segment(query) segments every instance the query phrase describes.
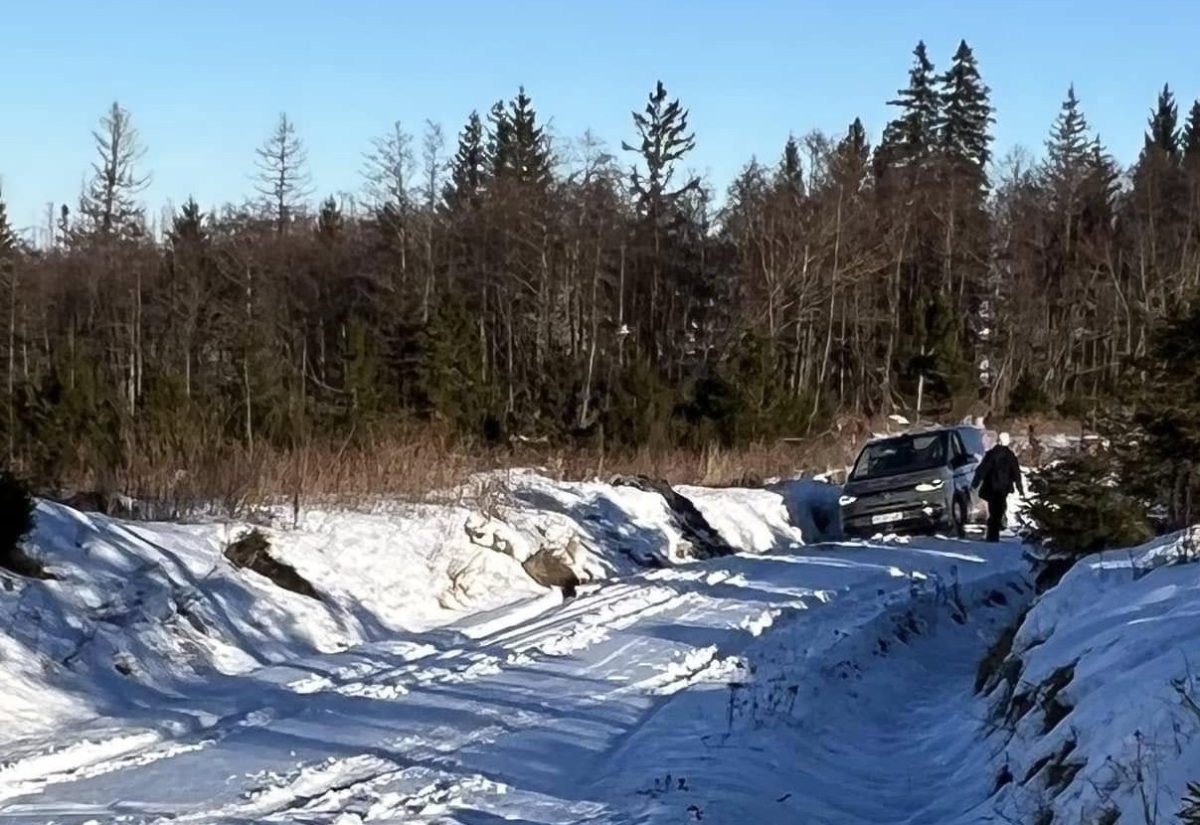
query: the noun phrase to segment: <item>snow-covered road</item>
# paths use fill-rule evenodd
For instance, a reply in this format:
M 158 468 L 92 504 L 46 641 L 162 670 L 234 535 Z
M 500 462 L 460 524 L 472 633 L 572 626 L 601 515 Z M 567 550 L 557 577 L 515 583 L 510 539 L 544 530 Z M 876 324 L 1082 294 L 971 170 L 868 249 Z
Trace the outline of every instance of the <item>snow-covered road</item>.
M 543 594 L 436 630 L 391 636 L 340 652 L 310 655 L 236 675 L 220 675 L 137 697 L 89 727 L 48 736 L 41 750 L 27 743 L 0 767 L 0 822 L 426 822 L 491 823 L 646 822 L 975 822 L 994 785 L 980 736 L 988 706 L 973 693 L 975 665 L 1000 631 L 1029 600 L 1017 547 L 931 540 L 878 547 L 821 545 L 761 555 L 746 554 L 638 574 L 583 588 L 574 601 Z

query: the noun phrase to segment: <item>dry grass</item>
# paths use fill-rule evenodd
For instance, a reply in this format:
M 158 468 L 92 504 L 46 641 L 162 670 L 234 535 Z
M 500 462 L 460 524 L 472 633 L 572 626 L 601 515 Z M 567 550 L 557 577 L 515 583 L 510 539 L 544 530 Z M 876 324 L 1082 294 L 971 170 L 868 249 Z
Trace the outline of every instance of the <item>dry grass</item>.
M 221 513 L 241 513 L 263 504 L 328 502 L 355 507 L 384 500 L 418 502 L 456 490 L 459 496 L 494 498 L 498 492 L 465 484 L 479 472 L 531 467 L 559 480 L 607 479 L 615 474 L 640 474 L 678 484 L 713 486 L 754 486 L 770 478 L 807 473 L 830 473 L 837 479 L 870 434 L 896 428 L 885 421 L 843 416 L 828 431 L 806 438 L 753 444 L 730 450 L 713 445 L 698 452 L 673 448 L 603 449 L 516 442 L 503 447 L 485 447 L 455 439 L 450 432 L 430 426 L 397 428 L 352 442 L 319 441 L 291 450 L 260 447 L 252 452 L 235 443 L 154 444 L 129 451 L 134 457 L 114 474 L 79 473 L 68 481 L 71 489 L 120 493 L 151 505 L 144 516 L 169 517 L 206 510 Z M 1038 422 L 1040 433 L 1053 431 L 1051 422 Z
M 444 498 L 449 491 L 461 499 L 489 501 L 502 497 L 503 479 L 468 482 L 481 472 L 530 467 L 558 480 L 587 480 L 621 474 L 640 474 L 678 484 L 717 486 L 752 486 L 770 478 L 845 467 L 854 447 L 829 435 L 800 442 L 763 443 L 732 450 L 714 446 L 700 451 L 647 448 L 611 451 L 518 444 L 502 448 L 481 448 L 428 432 L 421 435 L 406 433 L 360 445 L 317 443 L 295 450 L 261 449 L 251 453 L 235 443 L 174 455 L 158 449 L 104 480 L 83 472 L 68 480 L 71 489 L 123 494 L 149 505 L 144 516 L 167 518 L 195 512 L 238 513 L 266 504 L 327 502 L 354 507 L 383 500 L 417 502 Z

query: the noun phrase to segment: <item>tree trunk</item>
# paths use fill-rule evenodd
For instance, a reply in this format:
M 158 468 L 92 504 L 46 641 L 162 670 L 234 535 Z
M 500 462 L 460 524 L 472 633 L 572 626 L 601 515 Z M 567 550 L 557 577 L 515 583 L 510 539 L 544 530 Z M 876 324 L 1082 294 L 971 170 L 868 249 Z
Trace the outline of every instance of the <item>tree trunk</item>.
M 814 394 L 813 406 L 809 418 L 809 430 L 820 407 L 821 397 L 829 364 L 832 346 L 835 309 L 839 273 L 841 236 L 842 207 L 843 191 L 839 188 L 836 212 L 834 246 L 830 285 L 829 312 L 827 322 L 827 331 L 821 365 Z

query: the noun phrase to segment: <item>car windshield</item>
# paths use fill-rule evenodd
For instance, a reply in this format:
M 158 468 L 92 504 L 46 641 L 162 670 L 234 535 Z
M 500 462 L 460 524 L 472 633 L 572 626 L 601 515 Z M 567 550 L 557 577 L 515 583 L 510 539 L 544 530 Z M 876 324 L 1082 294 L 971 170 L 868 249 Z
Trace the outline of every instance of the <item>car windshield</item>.
M 867 444 L 860 456 L 851 475 L 851 479 L 863 479 L 924 470 L 944 466 L 946 459 L 946 433 L 938 432 L 925 434 L 901 436 Z

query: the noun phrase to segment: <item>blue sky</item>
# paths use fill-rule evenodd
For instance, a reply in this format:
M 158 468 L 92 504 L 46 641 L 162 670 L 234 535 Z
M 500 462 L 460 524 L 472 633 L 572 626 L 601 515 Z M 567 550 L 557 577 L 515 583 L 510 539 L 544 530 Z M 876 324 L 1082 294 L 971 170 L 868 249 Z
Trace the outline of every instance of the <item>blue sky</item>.
M 451 142 L 471 108 L 484 109 L 524 84 L 558 136 L 573 138 L 589 128 L 615 148 L 630 135 L 630 110 L 639 107 L 658 78 L 690 108 L 698 145 L 690 164 L 722 188 L 751 155 L 774 162 L 789 132 L 838 131 L 859 115 L 875 138 L 889 115 L 885 103 L 905 81 L 914 42 L 924 37 L 940 70 L 962 37 L 974 47 L 997 109 L 997 150 L 1020 144 L 1038 151 L 1069 83 L 1074 81 L 1089 120 L 1122 162 L 1136 157 L 1146 114 L 1163 82 L 1170 82 L 1185 110 L 1200 92 L 1200 4 L 1185 2 L 1130 3 L 1113 0 L 949 0 L 826 2 L 667 0 L 437 2 L 276 0 L 153 2 L 0 0 L 0 77 L 0 172 L 14 225 L 41 224 L 46 201 L 74 203 L 93 156 L 90 131 L 112 99 L 131 110 L 147 149 L 146 163 L 155 180 L 143 197 L 152 210 L 192 194 L 206 206 L 249 196 L 254 153 L 281 110 L 290 113 L 309 148 L 313 180 L 319 194 L 358 189 L 362 154 L 371 139 L 398 119 L 418 130 L 426 117 L 442 123 Z

